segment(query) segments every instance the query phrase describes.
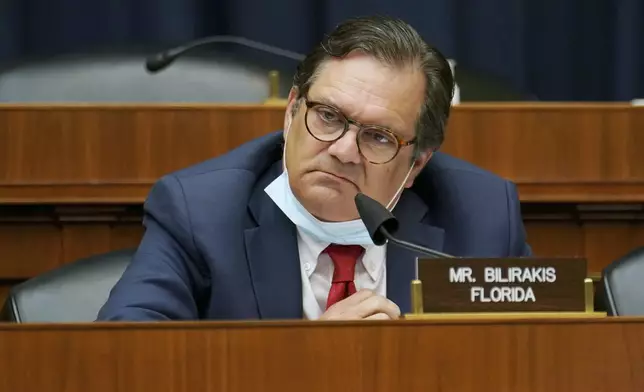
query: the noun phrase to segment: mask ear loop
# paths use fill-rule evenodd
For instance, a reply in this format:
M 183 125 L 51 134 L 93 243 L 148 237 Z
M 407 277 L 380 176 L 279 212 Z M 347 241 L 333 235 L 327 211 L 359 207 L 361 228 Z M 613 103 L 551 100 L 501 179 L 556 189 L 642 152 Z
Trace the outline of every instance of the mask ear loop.
M 286 163 L 286 155 L 288 139 L 288 136 L 292 122 L 292 113 L 288 121 L 287 126 L 284 132 L 284 144 L 282 162 L 283 160 L 283 169 L 286 173 L 287 172 Z
M 403 181 L 390 201 L 387 205 L 386 208 L 390 211 L 392 210 L 398 200 L 399 197 L 415 165 L 415 162 L 412 164 Z

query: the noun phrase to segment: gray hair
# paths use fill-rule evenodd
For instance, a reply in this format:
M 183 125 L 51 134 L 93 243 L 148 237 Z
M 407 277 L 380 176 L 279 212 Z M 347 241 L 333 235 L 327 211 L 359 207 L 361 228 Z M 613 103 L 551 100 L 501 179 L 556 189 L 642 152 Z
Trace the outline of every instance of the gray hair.
M 331 57 L 342 58 L 355 51 L 372 56 L 385 64 L 399 67 L 412 66 L 421 68 L 425 77 L 425 99 L 419 111 L 416 127 L 417 146 L 416 153 L 428 149 L 438 149 L 444 141 L 445 130 L 449 116 L 454 87 L 453 75 L 447 59 L 435 48 L 426 43 L 414 28 L 400 19 L 382 16 L 368 16 L 350 19 L 340 24 L 299 63 L 292 84 L 298 89 L 298 99 L 307 95 L 322 63 Z

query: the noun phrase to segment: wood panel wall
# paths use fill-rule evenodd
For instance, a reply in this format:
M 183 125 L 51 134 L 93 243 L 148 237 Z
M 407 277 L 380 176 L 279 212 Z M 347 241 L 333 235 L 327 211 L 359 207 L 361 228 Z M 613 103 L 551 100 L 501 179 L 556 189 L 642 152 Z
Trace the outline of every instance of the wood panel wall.
M 142 105 L 0 106 L 0 287 L 5 287 L 79 258 L 113 249 L 136 246 L 141 236 L 141 205 L 151 185 L 164 174 L 221 154 L 249 140 L 281 128 L 284 110 L 280 107 Z M 450 122 L 444 151 L 488 169 L 518 183 L 530 243 L 539 256 L 584 256 L 588 258 L 590 272 L 596 272 L 634 247 L 644 244 L 644 109 L 625 105 L 524 105 L 485 105 L 461 105 L 455 109 Z

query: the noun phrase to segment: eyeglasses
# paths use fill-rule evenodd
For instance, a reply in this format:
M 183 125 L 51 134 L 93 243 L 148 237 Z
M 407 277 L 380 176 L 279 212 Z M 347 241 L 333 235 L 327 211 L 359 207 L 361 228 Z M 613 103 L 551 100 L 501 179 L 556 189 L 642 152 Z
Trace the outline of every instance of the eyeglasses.
M 317 102 L 311 101 L 305 98 L 307 109 L 305 115 L 305 121 L 306 127 L 311 136 L 320 141 L 327 142 L 333 142 L 343 137 L 349 129 L 350 125 L 355 125 L 358 129 L 356 140 L 359 152 L 369 163 L 380 164 L 388 163 L 396 157 L 402 147 L 408 146 L 416 143 L 416 138 L 406 141 L 386 128 L 375 125 L 364 125 L 354 120 L 348 118 L 340 111 L 332 106 Z

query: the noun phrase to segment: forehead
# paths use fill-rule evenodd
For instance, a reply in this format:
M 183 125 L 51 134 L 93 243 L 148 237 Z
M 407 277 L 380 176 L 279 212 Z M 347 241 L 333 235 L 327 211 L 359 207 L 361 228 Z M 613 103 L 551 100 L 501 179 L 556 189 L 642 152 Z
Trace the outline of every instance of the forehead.
M 316 77 L 309 91 L 308 98 L 312 100 L 331 104 L 337 107 L 347 115 L 363 123 L 382 125 L 409 136 L 413 136 L 414 127 L 423 100 L 425 84 L 423 75 L 419 68 L 412 65 L 399 67 L 387 66 L 371 56 L 357 53 L 350 55 L 342 59 L 332 59 L 325 61 L 319 69 Z

